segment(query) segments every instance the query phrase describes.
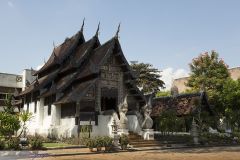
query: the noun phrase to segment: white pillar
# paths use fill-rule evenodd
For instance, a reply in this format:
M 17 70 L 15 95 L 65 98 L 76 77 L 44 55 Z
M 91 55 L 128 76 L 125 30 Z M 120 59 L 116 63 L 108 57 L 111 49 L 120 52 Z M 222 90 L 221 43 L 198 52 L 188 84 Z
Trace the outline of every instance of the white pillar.
M 38 103 L 38 110 L 39 120 L 38 123 L 39 121 L 39 126 L 42 126 L 43 125 L 44 113 L 44 98 L 40 98 L 39 102 Z
M 60 106 L 58 105 L 51 105 L 51 125 L 53 125 L 53 127 L 58 126 L 56 125 L 60 125 Z

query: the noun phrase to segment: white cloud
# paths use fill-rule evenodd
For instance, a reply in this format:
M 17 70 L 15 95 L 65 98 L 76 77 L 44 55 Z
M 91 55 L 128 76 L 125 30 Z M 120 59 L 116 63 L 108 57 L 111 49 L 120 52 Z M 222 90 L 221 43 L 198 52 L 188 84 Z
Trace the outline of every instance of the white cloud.
M 7 2 L 7 3 L 10 8 L 13 8 L 14 6 L 14 4 L 10 1 Z
M 42 64 L 38 66 L 37 65 L 36 70 L 38 70 L 42 68 L 44 64 Z
M 165 88 L 166 86 L 165 90 L 170 90 L 173 80 L 178 78 L 185 77 L 189 75 L 188 71 L 187 71 L 184 69 L 180 69 L 174 70 L 173 68 L 169 67 L 167 68 L 162 70 L 161 75 L 162 75 L 161 79 L 165 82 Z

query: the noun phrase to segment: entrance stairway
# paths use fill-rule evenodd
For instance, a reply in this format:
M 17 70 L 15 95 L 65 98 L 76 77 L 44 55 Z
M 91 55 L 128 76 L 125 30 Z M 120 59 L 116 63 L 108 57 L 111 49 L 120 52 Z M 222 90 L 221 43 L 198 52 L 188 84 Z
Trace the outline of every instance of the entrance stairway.
M 154 147 L 161 146 L 163 145 L 159 142 L 161 141 L 153 140 L 145 140 L 139 135 L 135 133 L 131 132 L 130 131 L 128 136 L 129 138 L 130 143 L 129 141 L 130 145 L 131 145 L 135 148 L 144 147 Z

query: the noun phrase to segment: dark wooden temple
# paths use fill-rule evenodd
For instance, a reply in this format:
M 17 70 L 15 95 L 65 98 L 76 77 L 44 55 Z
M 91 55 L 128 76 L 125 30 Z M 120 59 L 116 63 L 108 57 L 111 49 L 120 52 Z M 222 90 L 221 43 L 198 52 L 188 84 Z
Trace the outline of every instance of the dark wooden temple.
M 80 31 L 70 38 L 66 38 L 62 44 L 54 48 L 50 57 L 41 69 L 35 72 L 36 80 L 28 86 L 26 90 L 19 94 L 27 105 L 32 102 L 36 102 L 40 99 L 44 99 L 44 106 L 49 105 L 49 112 L 51 112 L 51 105 L 61 105 L 61 117 L 72 116 L 80 117 L 83 120 L 89 120 L 89 119 L 97 121 L 96 116 L 107 110 L 113 110 L 117 111 L 117 105 L 123 100 L 125 95 L 128 95 L 129 110 L 134 110 L 137 104 L 141 106 L 145 103 L 143 95 L 136 86 L 134 82 L 135 78 L 136 78 L 127 61 L 125 58 L 118 39 L 118 31 L 116 35 L 108 41 L 101 45 L 98 36 L 98 27 L 96 34 L 91 39 L 86 41 L 83 34 L 83 25 Z

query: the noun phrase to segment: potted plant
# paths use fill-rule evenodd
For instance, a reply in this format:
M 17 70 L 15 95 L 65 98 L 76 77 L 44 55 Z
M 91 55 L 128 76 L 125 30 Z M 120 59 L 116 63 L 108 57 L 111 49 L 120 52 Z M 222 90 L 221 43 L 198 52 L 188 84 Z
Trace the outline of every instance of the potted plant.
M 113 141 L 113 138 L 109 137 L 110 136 L 105 136 L 104 138 L 103 136 L 104 148 L 105 146 L 105 151 L 108 152 L 111 150 Z
M 89 149 L 92 153 L 93 152 L 93 148 L 96 147 L 96 143 L 94 139 L 89 138 L 89 139 L 86 140 L 86 145 Z
M 103 146 L 103 138 L 99 136 L 100 137 L 96 137 L 96 145 L 97 151 L 101 151 Z
M 128 149 L 127 148 L 128 143 L 129 145 L 129 139 L 127 135 L 123 134 L 120 136 L 120 141 L 119 139 L 120 143 L 122 150 Z

